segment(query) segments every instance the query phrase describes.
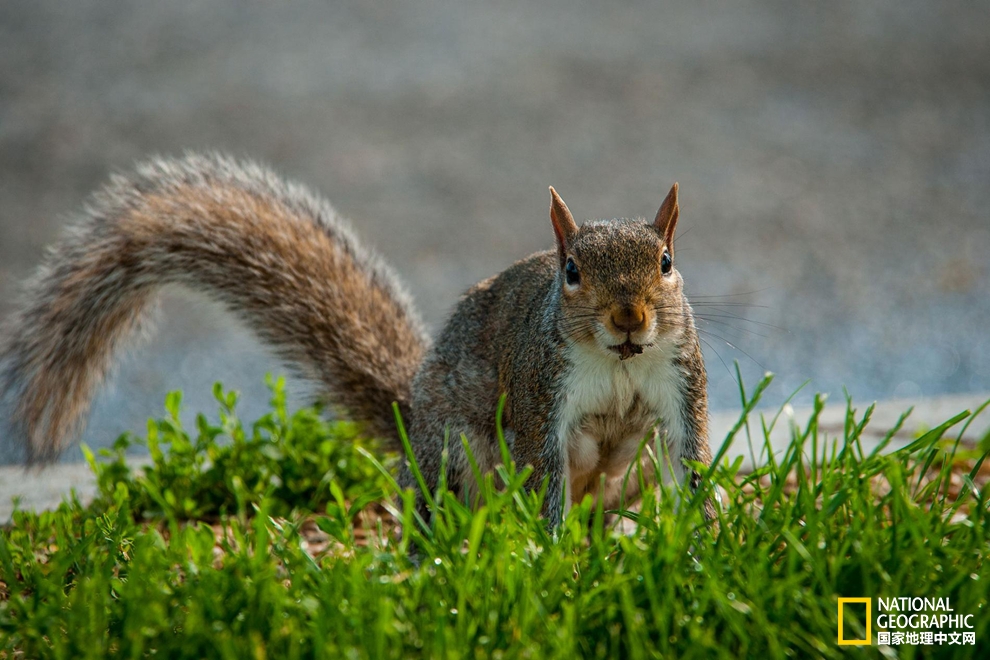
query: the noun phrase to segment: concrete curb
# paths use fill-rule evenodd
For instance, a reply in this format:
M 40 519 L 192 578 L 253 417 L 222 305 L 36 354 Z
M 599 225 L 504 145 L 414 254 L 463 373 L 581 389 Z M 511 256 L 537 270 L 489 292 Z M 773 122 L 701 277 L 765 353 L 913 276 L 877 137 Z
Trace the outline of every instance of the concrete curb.
M 964 411 L 974 412 L 990 399 L 990 394 L 967 394 L 939 397 L 915 401 L 896 399 L 877 403 L 869 424 L 864 430 L 861 441 L 864 452 L 868 453 L 874 450 L 906 411 L 912 411 L 900 430 L 892 439 L 885 452 L 893 451 L 908 445 L 921 429 L 934 428 Z M 812 414 L 812 408 L 793 408 L 789 406 L 784 409 L 770 435 L 771 443 L 775 456 L 781 455 L 790 444 L 794 425 L 806 428 Z M 819 440 L 829 443 L 845 434 L 846 402 L 829 401 L 819 416 Z M 739 414 L 717 413 L 712 416 L 710 436 L 713 452 L 717 452 L 719 447 L 738 420 Z M 769 426 L 778 410 L 757 410 L 749 419 L 757 464 L 766 463 L 766 456 L 760 453 L 763 435 L 760 426 L 761 417 Z M 973 446 L 990 431 L 990 406 L 970 422 L 962 441 Z M 751 469 L 753 462 L 746 436 L 743 429 L 734 439 L 726 455 L 731 462 L 742 455 L 744 468 Z M 945 437 L 957 438 L 967 420 L 946 431 Z M 854 403 L 855 419 L 860 422 L 868 406 Z
M 18 509 L 39 511 L 56 507 L 74 489 L 83 502 L 92 498 L 96 491 L 94 478 L 86 463 L 57 464 L 44 470 L 28 470 L 19 466 L 0 466 L 0 524 L 8 523 L 14 508 L 13 499 L 18 498 Z M 906 400 L 892 400 L 878 403 L 870 423 L 862 437 L 864 452 L 872 451 L 901 415 L 913 406 L 913 412 L 885 451 L 893 451 L 908 444 L 919 429 L 936 426 L 965 410 L 974 411 L 990 398 L 990 394 L 937 397 L 912 403 Z M 771 434 L 771 442 L 775 455 L 781 454 L 790 443 L 791 431 L 795 424 L 807 425 L 812 409 L 793 409 L 788 407 L 784 410 Z M 828 443 L 843 434 L 846 411 L 844 402 L 833 402 L 826 405 L 819 418 L 819 430 Z M 717 451 L 739 418 L 738 414 L 718 413 L 712 416 L 711 435 L 713 451 Z M 974 419 L 965 433 L 964 441 L 974 443 L 990 432 L 990 409 Z M 751 468 L 753 463 L 744 431 L 736 436 L 726 455 L 731 462 L 741 455 L 745 468 Z M 763 410 L 750 417 L 750 427 L 755 441 L 763 436 L 759 427 L 761 415 L 768 425 L 778 412 Z M 956 437 L 964 422 L 947 431 L 947 437 Z M 857 420 L 861 419 L 867 406 L 857 406 Z M 755 447 L 757 463 L 763 463 L 766 459 Z M 144 460 L 137 456 L 133 462 L 139 463 Z

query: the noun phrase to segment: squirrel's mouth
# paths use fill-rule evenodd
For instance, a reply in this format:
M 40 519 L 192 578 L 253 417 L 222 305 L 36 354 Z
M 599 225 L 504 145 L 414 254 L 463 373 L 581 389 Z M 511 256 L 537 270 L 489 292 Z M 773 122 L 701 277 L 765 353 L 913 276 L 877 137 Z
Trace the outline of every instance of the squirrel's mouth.
M 625 360 L 639 354 L 643 353 L 644 345 L 634 343 L 628 338 L 624 343 L 608 347 L 610 350 L 618 354 L 620 361 Z

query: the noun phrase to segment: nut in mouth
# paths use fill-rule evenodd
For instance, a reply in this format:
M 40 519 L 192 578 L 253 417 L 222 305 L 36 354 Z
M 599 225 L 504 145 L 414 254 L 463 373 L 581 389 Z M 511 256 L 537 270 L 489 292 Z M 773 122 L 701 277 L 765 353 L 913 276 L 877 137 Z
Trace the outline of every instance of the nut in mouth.
M 619 356 L 620 361 L 625 360 L 634 356 L 642 353 L 644 349 L 644 345 L 633 343 L 629 338 L 623 343 L 618 345 L 610 346 L 609 350 L 616 352 Z

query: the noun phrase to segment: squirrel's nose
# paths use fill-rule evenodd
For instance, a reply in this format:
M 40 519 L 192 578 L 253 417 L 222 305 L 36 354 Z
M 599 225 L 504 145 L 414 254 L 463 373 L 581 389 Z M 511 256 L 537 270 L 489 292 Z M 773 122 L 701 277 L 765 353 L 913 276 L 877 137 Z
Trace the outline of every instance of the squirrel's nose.
M 639 331 L 645 326 L 646 316 L 645 312 L 642 306 L 626 306 L 613 310 L 611 314 L 611 320 L 613 324 L 620 332 L 629 333 L 633 333 Z

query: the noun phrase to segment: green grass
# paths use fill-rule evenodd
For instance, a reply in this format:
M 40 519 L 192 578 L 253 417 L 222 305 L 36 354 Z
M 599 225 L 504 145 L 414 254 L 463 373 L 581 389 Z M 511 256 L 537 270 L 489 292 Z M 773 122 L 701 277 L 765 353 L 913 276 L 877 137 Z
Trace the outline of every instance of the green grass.
M 179 396 L 170 395 L 165 419 L 150 422 L 146 440 L 153 462 L 140 473 L 129 468 L 122 456 L 135 438 L 125 437 L 95 467 L 101 492 L 92 504 L 66 501 L 58 510 L 39 514 L 18 511 L 0 537 L 0 658 L 180 657 L 184 658 L 575 657 L 879 657 L 879 647 L 836 646 L 838 597 L 921 596 L 949 598 L 955 612 L 972 614 L 978 646 L 899 646 L 884 651 L 901 657 L 985 657 L 990 639 L 988 494 L 979 489 L 980 466 L 989 444 L 966 450 L 945 433 L 968 418 L 962 414 L 893 454 L 864 453 L 859 440 L 869 416 L 850 410 L 843 438 L 826 438 L 817 426 L 817 413 L 796 431 L 788 452 L 749 476 L 723 460 L 710 470 L 707 486 L 674 511 L 669 499 L 647 490 L 635 532 L 624 536 L 608 528 L 609 515 L 589 499 L 572 509 L 559 533 L 551 536 L 537 516 L 540 495 L 522 491 L 527 469 L 511 465 L 484 480 L 480 505 L 472 508 L 441 489 L 432 525 L 424 527 L 410 515 L 410 494 L 396 491 L 389 464 L 381 464 L 351 424 L 324 421 L 312 408 L 288 414 L 280 385 L 275 387 L 272 412 L 248 427 L 236 419 L 234 397 L 217 389 L 222 411 L 216 425 L 200 417 L 191 435 L 178 422 Z M 767 437 L 766 423 L 749 415 L 769 380 L 745 398 L 743 418 L 727 442 Z M 703 520 L 701 502 L 717 484 L 727 503 L 717 530 Z M 329 552 L 311 552 L 313 521 L 333 542 Z M 854 616 L 845 622 L 847 638 L 864 633 Z M 383 506 L 405 522 L 401 539 Z

